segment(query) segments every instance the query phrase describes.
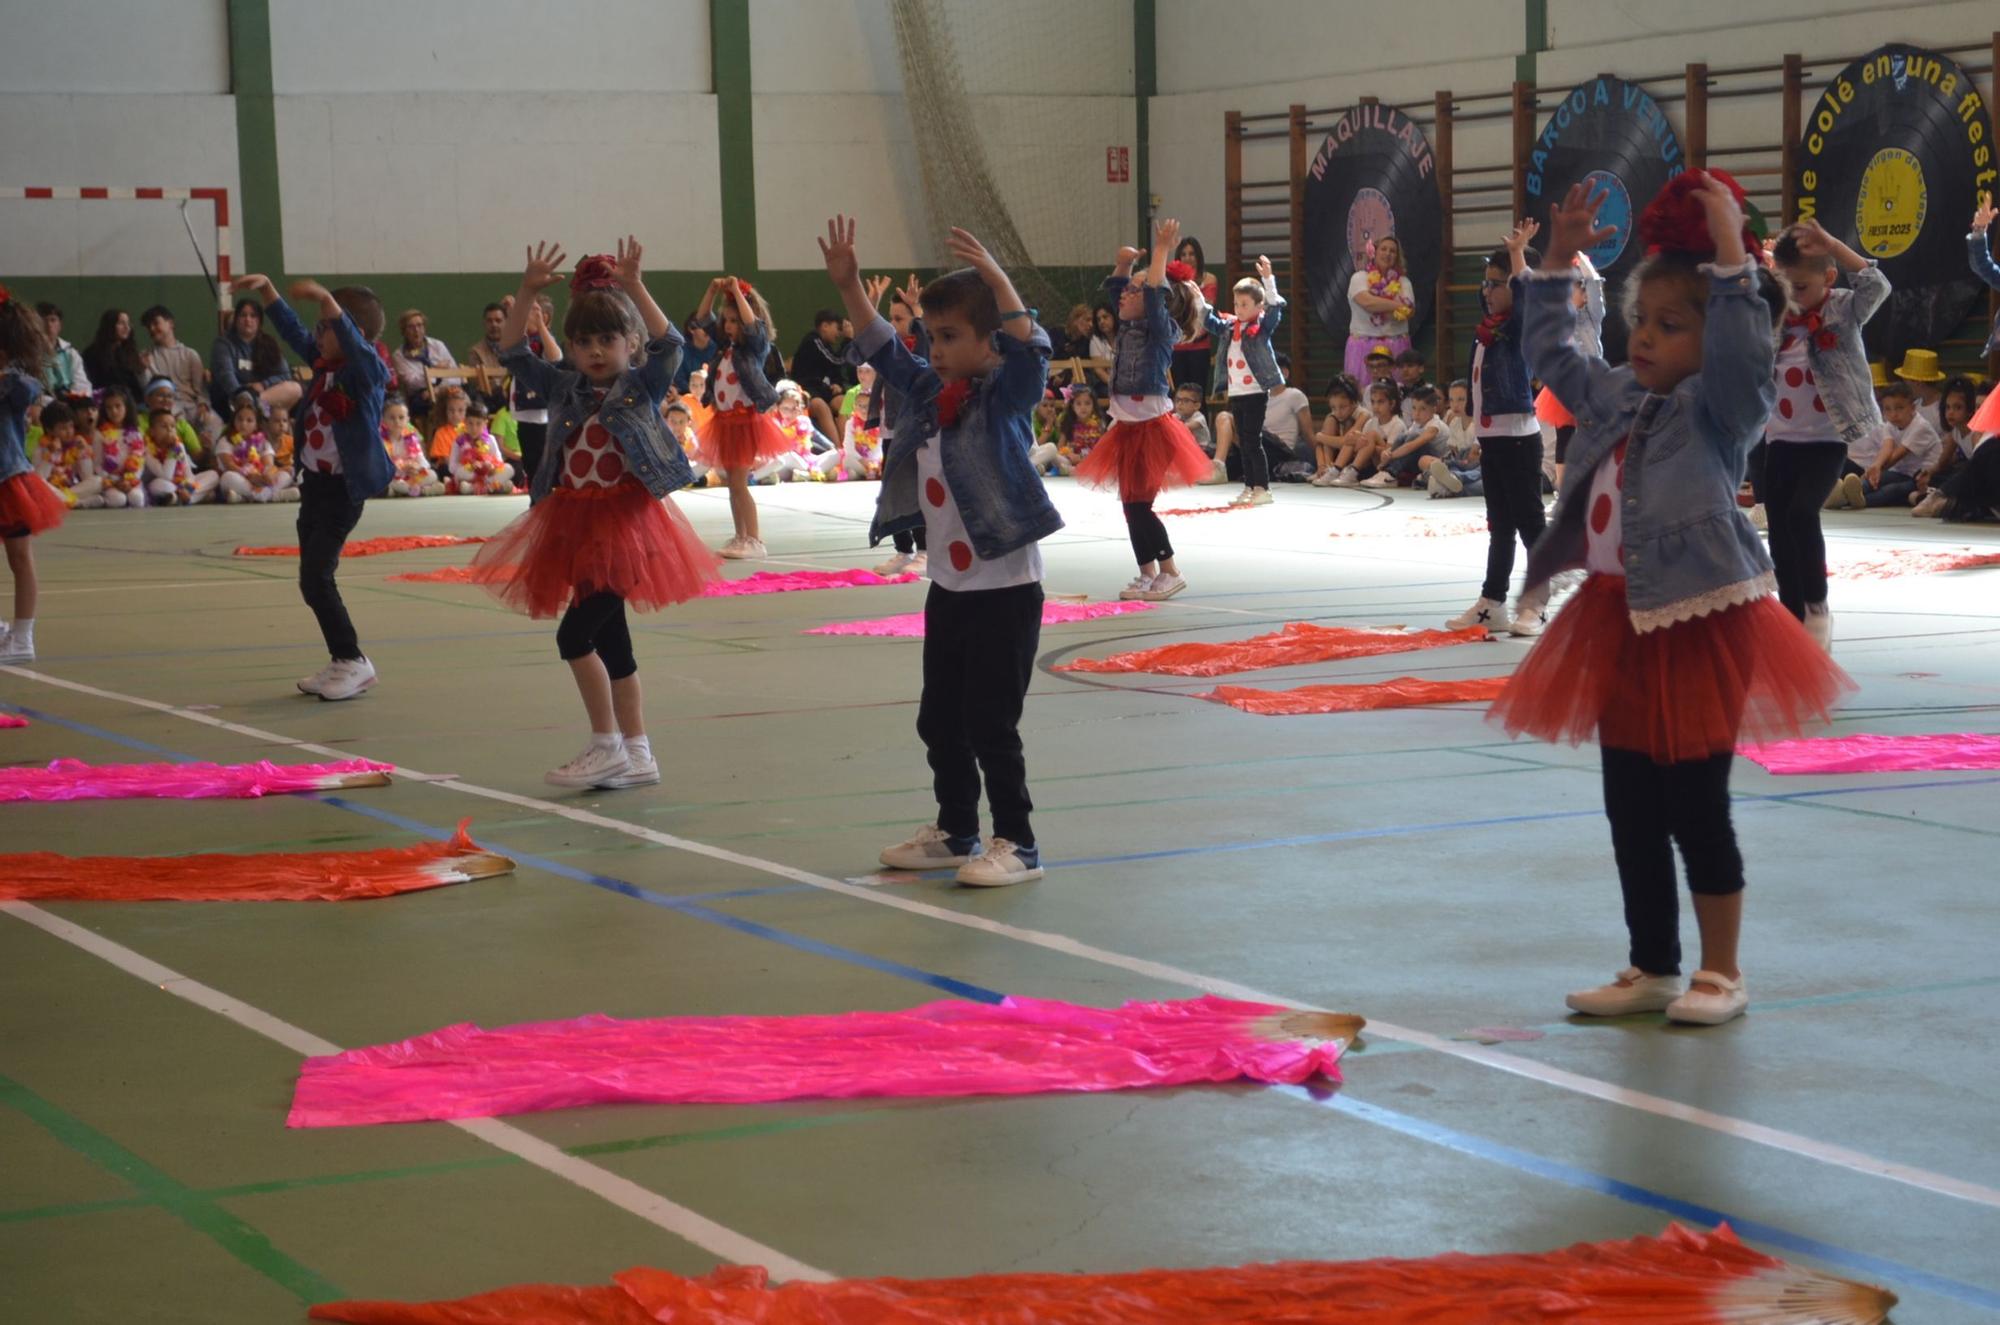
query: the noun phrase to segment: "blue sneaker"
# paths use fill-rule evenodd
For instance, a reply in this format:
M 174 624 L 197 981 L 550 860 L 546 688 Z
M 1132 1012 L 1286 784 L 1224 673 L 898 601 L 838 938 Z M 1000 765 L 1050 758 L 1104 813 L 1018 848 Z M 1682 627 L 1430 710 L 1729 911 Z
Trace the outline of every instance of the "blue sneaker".
M 991 838 L 982 853 L 962 866 L 955 875 L 958 883 L 975 887 L 1000 887 L 1040 879 L 1045 875 L 1040 865 L 1038 848 L 1034 846 L 1021 846 L 1003 838 Z
M 887 867 L 906 870 L 924 871 L 965 865 L 977 857 L 980 850 L 979 838 L 975 835 L 959 837 L 949 835 L 934 825 L 927 825 L 917 830 L 910 839 L 885 849 L 880 854 L 880 862 Z

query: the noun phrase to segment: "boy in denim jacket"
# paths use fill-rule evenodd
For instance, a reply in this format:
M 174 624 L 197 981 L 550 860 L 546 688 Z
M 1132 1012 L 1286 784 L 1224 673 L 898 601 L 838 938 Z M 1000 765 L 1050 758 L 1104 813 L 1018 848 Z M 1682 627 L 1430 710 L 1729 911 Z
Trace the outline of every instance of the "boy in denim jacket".
M 1285 376 L 1275 357 L 1275 335 L 1283 321 L 1285 298 L 1279 293 L 1268 257 L 1259 256 L 1256 263 L 1257 277 L 1240 279 L 1233 288 L 1234 317 L 1216 313 L 1211 307 L 1204 316 L 1207 330 L 1220 346 L 1215 362 L 1214 391 L 1226 395 L 1236 444 L 1240 449 L 1245 485 L 1231 505 L 1263 505 L 1271 503 L 1269 459 L 1261 443 L 1270 396 L 1285 386 Z
M 991 254 L 967 231 L 952 229 L 949 249 L 968 266 L 933 280 L 920 294 L 934 358 L 919 360 L 874 308 L 860 277 L 853 221 L 843 215 L 831 221 L 821 247 L 827 268 L 858 331 L 849 354 L 874 366 L 879 383 L 894 392 L 893 439 L 887 447 L 871 542 L 920 523 L 926 528 L 931 557 L 918 731 L 927 748 L 939 810 L 936 821 L 881 854 L 882 864 L 905 870 L 957 866 L 957 881 L 974 886 L 1002 886 L 1042 877 L 1018 725 L 1037 653 L 1044 595 L 1039 541 L 1063 527 L 1030 460 L 1032 415 L 1045 390 L 1050 343 Z M 993 834 L 981 850 L 979 806 L 982 773 L 993 817 Z

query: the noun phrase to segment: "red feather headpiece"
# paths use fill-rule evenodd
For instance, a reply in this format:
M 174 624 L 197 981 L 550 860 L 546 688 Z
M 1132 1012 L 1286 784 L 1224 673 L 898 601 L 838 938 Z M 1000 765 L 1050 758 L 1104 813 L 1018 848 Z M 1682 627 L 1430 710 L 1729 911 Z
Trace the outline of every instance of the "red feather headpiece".
M 1176 259 L 1165 266 L 1165 274 L 1168 279 L 1177 283 L 1192 283 L 1196 278 L 1196 272 L 1191 265 Z
M 1673 178 L 1645 208 L 1639 220 L 1639 233 L 1648 253 L 1673 252 L 1701 258 L 1713 258 L 1717 249 L 1708 227 L 1707 214 L 1697 195 L 1703 172 L 1687 171 Z M 1711 170 L 1705 173 L 1727 187 L 1740 206 L 1747 206 L 1747 196 L 1738 182 L 1725 171 Z M 1742 237 L 1747 253 L 1756 253 L 1761 246 L 1746 222 Z
M 570 290 L 574 293 L 617 288 L 619 284 L 615 260 L 611 255 L 585 255 L 578 261 L 570 283 Z

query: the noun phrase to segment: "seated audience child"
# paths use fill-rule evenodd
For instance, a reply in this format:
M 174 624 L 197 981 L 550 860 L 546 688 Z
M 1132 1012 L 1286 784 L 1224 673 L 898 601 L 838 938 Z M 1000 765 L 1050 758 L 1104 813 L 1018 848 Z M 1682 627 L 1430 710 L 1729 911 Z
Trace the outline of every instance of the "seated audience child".
M 40 413 L 41 435 L 34 454 L 33 467 L 45 482 L 58 493 L 68 508 L 97 508 L 106 504 L 101 493 L 103 479 L 97 474 L 94 442 L 77 431 L 74 413 L 64 401 L 54 400 L 42 405 Z
M 1451 382 L 1445 416 L 1444 454 L 1427 458 L 1423 463 L 1428 491 L 1432 498 L 1483 495 L 1480 468 L 1480 448 L 1475 426 L 1469 414 L 1470 387 L 1466 379 Z
M 1439 415 L 1442 402 L 1434 386 L 1422 385 L 1413 392 L 1414 400 L 1404 402 L 1413 407 L 1402 438 L 1378 456 L 1378 473 L 1361 484 L 1366 487 L 1411 486 L 1423 473 L 1424 461 L 1443 457 L 1446 450 L 1444 425 Z
M 142 508 L 146 505 L 145 436 L 138 425 L 136 407 L 129 392 L 120 387 L 107 387 L 101 407 L 96 442 L 96 469 L 105 482 L 102 491 L 106 507 L 113 508 Z
M 1315 470 L 1311 483 L 1315 486 L 1332 486 L 1343 470 L 1337 460 L 1343 447 L 1359 446 L 1359 433 L 1365 417 L 1360 410 L 1361 391 L 1353 376 L 1343 373 L 1335 376 L 1327 389 L 1328 417 L 1313 439 Z
M 1216 443 L 1204 410 L 1203 387 L 1199 381 L 1189 380 L 1176 387 L 1174 399 L 1175 414 L 1194 437 L 1198 445 L 1212 457 L 1216 449 Z
M 413 424 L 408 404 L 402 399 L 391 397 L 385 403 L 382 419 L 381 433 L 384 446 L 395 472 L 388 489 L 392 497 L 419 497 L 441 495 L 446 492 L 445 485 L 439 480 L 428 459 L 422 434 Z
M 1401 351 L 1395 358 L 1392 370 L 1393 379 L 1402 393 L 1401 412 L 1406 424 L 1413 419 L 1416 394 L 1419 389 L 1436 387 L 1428 378 L 1426 356 L 1419 349 L 1411 348 Z
M 233 411 L 230 431 L 218 440 L 215 453 L 219 478 L 218 489 L 229 504 L 299 499 L 292 473 L 277 467 L 274 449 L 261 427 L 261 414 L 254 400 L 241 399 Z
M 491 416 L 484 400 L 472 400 L 467 403 L 464 422 L 454 443 L 450 463 L 451 475 L 457 493 L 461 495 L 511 495 L 516 491 L 514 466 L 508 463 L 490 428 Z
M 206 502 L 213 497 L 219 478 L 213 471 L 197 471 L 180 432 L 186 425 L 167 407 L 153 409 L 148 413 L 146 462 L 147 487 L 152 505 L 189 506 Z
M 1406 430 L 1399 412 L 1399 392 L 1392 383 L 1377 380 L 1367 388 L 1369 413 L 1351 445 L 1344 445 L 1334 459 L 1339 471 L 1331 486 L 1361 487 L 1363 472 L 1381 464 L 1391 450 L 1402 442 Z
M 437 474 L 450 485 L 452 478 L 450 467 L 455 447 L 466 422 L 470 401 L 467 390 L 451 385 L 436 393 L 435 421 L 431 437 L 429 457 Z
M 1918 411 L 1915 393 L 1907 384 L 1896 382 L 1880 391 L 1880 404 L 1887 426 L 1883 432 L 1849 444 L 1849 455 L 1842 477 L 1827 502 L 1827 509 L 1858 509 L 1906 505 L 1910 494 L 1916 490 L 1917 475 L 1936 461 L 1942 446 L 1938 433 Z

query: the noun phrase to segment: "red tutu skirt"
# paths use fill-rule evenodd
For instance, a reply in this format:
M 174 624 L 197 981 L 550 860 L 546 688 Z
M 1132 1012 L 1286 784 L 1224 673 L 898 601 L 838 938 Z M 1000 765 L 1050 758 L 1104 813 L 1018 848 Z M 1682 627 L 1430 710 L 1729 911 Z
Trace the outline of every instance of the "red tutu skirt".
M 1140 423 L 1117 421 L 1074 469 L 1074 478 L 1093 488 L 1116 491 L 1124 501 L 1148 501 L 1165 489 L 1197 485 L 1211 474 L 1212 463 L 1187 428 L 1173 413 Z
M 715 469 L 744 471 L 754 469 L 764 462 L 795 449 L 798 445 L 768 416 L 748 406 L 739 406 L 726 411 L 719 411 L 698 431 L 698 455 L 703 462 Z
M 1974 434 L 1991 434 L 2000 433 L 2000 390 L 1995 390 L 1988 395 L 1983 403 L 1968 422 L 1968 430 Z
M 1766 741 L 1797 736 L 1809 724 L 1826 721 L 1830 708 L 1855 685 L 1773 595 L 1640 635 L 1630 624 L 1623 576 L 1593 575 L 1555 617 L 1487 715 L 1511 734 L 1574 745 L 1594 737 L 1602 746 L 1644 752 L 1663 763 L 1693 761 L 1735 749 L 1739 739 Z
M 1535 413 L 1538 420 L 1556 428 L 1573 426 L 1576 421 L 1573 415 L 1548 387 L 1542 387 L 1535 400 Z
M 0 538 L 15 538 L 39 534 L 55 528 L 62 523 L 68 508 L 61 494 L 32 470 L 0 482 Z
M 655 499 L 638 480 L 629 477 L 611 487 L 558 488 L 491 538 L 473 560 L 471 578 L 508 606 L 538 619 L 559 616 L 571 602 L 601 592 L 615 593 L 637 610 L 651 610 L 699 596 L 708 584 L 720 579 L 720 565 L 672 500 Z

